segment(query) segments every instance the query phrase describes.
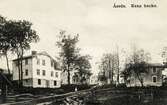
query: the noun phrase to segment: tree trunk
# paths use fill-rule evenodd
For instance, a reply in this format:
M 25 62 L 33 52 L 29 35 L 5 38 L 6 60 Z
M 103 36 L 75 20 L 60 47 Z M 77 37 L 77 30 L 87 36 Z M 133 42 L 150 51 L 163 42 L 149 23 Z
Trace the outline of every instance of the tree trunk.
M 20 66 L 21 76 L 21 84 L 20 84 L 22 88 L 23 84 L 23 64 L 22 66 L 23 62 L 22 64 L 23 60 L 22 54 L 20 60 L 21 58 L 21 66 L 20 64 L 21 68 Z
M 19 60 L 20 56 L 20 55 L 18 51 L 17 52 L 17 60 L 18 66 L 17 64 L 19 77 L 18 84 L 20 88 L 20 84 L 21 78 L 20 76 L 21 76 L 20 63 L 20 58 Z
M 21 43 L 21 57 L 20 55 L 21 63 L 21 88 L 23 85 L 23 48 Z
M 136 73 L 138 79 L 142 87 L 144 87 L 143 82 L 138 73 Z
M 70 85 L 70 72 L 69 65 L 68 63 L 67 74 L 68 72 L 67 77 L 68 85 Z
M 7 57 L 7 53 L 6 51 L 5 56 L 7 64 L 7 67 L 9 75 L 10 75 L 9 62 L 8 55 Z

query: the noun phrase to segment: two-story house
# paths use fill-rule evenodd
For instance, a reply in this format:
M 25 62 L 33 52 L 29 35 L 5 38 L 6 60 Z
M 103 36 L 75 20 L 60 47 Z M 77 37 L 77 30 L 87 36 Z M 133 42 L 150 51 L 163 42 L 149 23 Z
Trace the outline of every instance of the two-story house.
M 164 65 L 156 63 L 150 63 L 152 64 L 148 64 L 145 68 L 146 72 L 141 73 L 141 80 L 144 86 L 162 86 L 163 79 L 162 70 L 166 69 L 164 67 Z M 134 72 L 131 76 L 130 78 L 129 76 L 129 83 L 127 85 L 128 87 L 141 86 L 141 83 L 138 78 L 136 74 Z
M 61 70 L 59 68 L 58 64 L 50 55 L 45 52 L 37 53 L 36 51 L 32 51 L 32 54 L 28 56 L 24 56 L 22 60 L 23 74 L 23 86 L 27 87 L 40 88 L 56 88 L 61 86 Z M 14 59 L 13 62 L 12 66 L 13 70 L 13 79 L 14 81 L 18 81 L 19 79 L 19 73 L 20 75 L 18 68 L 18 59 Z

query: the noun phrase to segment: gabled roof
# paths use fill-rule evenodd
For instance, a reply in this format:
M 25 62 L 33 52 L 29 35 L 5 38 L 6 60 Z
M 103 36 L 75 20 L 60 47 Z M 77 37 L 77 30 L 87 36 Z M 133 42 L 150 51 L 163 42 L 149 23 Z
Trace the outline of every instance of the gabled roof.
M 37 57 L 38 55 L 43 55 L 49 57 L 51 60 L 54 61 L 54 63 L 58 64 L 58 62 L 52 57 L 47 52 L 43 51 L 43 52 L 40 52 L 38 53 L 37 52 L 27 56 L 25 56 L 22 58 L 24 60 L 24 59 L 33 58 L 33 57 Z M 13 61 L 17 61 L 18 59 L 13 59 Z M 59 70 L 62 70 L 60 68 L 55 68 Z M 19 59 L 20 59 L 20 58 Z

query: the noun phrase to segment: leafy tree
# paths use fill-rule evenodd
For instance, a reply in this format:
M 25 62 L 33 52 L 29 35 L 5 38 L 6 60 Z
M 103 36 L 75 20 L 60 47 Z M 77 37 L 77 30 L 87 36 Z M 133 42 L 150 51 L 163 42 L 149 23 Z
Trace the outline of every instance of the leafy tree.
M 30 43 L 35 42 L 35 43 L 39 41 L 39 37 L 36 33 L 36 31 L 31 28 L 32 25 L 33 24 L 28 21 L 24 20 L 20 20 L 16 21 L 10 20 L 10 22 L 9 20 L 5 26 L 6 30 L 7 28 L 7 35 L 10 37 L 11 51 L 17 54 L 18 63 L 19 77 L 19 82 L 21 83 L 19 83 L 22 87 L 23 73 L 22 61 L 23 59 L 24 51 L 30 49 Z
M 91 65 L 89 60 L 92 58 L 88 55 L 84 55 L 86 56 L 80 56 L 77 58 L 76 67 L 77 65 L 76 69 L 77 68 L 80 79 L 81 84 L 83 84 L 83 82 L 90 78 L 90 77 L 92 74 L 90 70 L 91 69 Z
M 148 64 L 151 59 L 150 53 L 145 53 L 143 49 L 138 49 L 140 50 L 134 50 L 132 55 L 129 57 L 127 59 L 128 62 L 126 62 L 124 72 L 123 70 L 122 74 L 124 78 L 124 81 L 127 82 L 128 82 L 128 77 L 129 79 L 132 75 L 133 76 L 137 77 L 142 87 L 143 87 L 143 82 L 144 82 L 143 80 L 142 73 L 147 73 L 147 70 Z
M 65 31 L 61 31 L 59 37 L 60 40 L 57 42 L 57 46 L 61 49 L 60 56 L 60 57 L 62 61 L 62 68 L 64 72 L 67 72 L 67 81 L 69 85 L 70 83 L 70 71 L 74 70 L 76 67 L 76 63 L 79 53 L 79 51 L 80 49 L 76 47 L 77 42 L 79 41 L 78 39 L 79 35 L 74 36 L 72 37 L 71 35 L 67 35 Z
M 5 56 L 6 60 L 7 68 L 9 75 L 10 73 L 9 65 L 8 52 L 9 52 L 11 47 L 10 40 L 11 40 L 8 34 L 7 35 L 7 30 L 5 26 L 6 26 L 7 22 L 8 22 L 4 17 L 0 16 L 0 48 L 1 56 Z

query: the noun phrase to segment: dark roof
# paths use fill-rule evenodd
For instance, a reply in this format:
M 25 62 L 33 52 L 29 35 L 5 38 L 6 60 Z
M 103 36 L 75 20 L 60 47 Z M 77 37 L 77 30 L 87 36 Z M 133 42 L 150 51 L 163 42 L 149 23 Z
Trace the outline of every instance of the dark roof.
M 35 57 L 34 55 L 24 56 L 22 59 L 28 59 L 29 58 Z M 18 58 L 15 59 L 13 59 L 13 61 L 17 61 L 18 60 Z M 19 59 L 20 59 L 20 58 Z

